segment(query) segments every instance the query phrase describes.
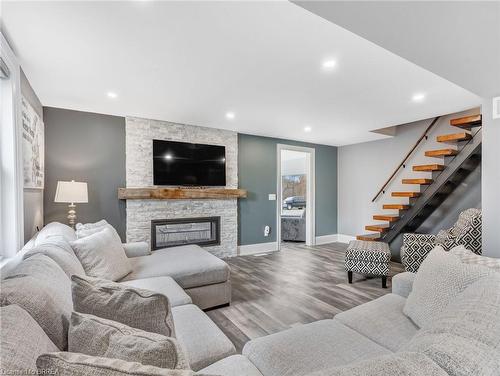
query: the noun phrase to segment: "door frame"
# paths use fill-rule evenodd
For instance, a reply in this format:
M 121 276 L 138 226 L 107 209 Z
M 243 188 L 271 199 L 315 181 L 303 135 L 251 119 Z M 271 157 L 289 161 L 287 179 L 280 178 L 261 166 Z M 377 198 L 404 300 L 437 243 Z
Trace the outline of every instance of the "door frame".
M 281 164 L 281 155 L 283 150 L 297 151 L 306 153 L 307 178 L 306 187 L 306 246 L 313 246 L 316 244 L 315 227 L 315 149 L 313 148 L 292 145 L 284 144 L 277 144 L 277 190 L 276 221 L 276 234 L 277 250 L 281 250 L 281 214 L 283 198 L 282 193 Z

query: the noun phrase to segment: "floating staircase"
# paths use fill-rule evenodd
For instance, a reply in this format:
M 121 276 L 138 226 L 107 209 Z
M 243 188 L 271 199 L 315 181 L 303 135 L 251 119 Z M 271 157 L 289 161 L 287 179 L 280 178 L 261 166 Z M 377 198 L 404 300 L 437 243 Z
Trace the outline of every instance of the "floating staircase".
M 441 149 L 425 151 L 425 156 L 434 159 L 432 163 L 412 166 L 412 171 L 419 172 L 428 172 L 432 173 L 432 178 L 408 178 L 402 179 L 402 183 L 418 186 L 420 190 L 402 191 L 391 192 L 391 197 L 408 199 L 406 203 L 383 203 L 382 210 L 391 210 L 390 214 L 375 214 L 372 219 L 381 223 L 364 226 L 366 230 L 372 233 L 357 236 L 357 240 L 392 242 L 401 232 L 413 232 L 479 164 L 481 160 L 481 131 L 482 119 L 481 115 L 474 115 L 450 120 L 450 125 L 459 128 L 461 132 L 441 135 L 436 138 L 437 142 L 443 143 L 455 147 L 446 147 Z M 372 201 L 376 200 L 380 195 L 386 193 L 385 188 L 392 180 L 401 167 L 406 167 L 405 162 L 421 141 L 427 138 L 427 133 L 438 120 L 436 117 L 403 161 Z M 436 163 L 434 158 L 442 158 L 442 162 Z M 393 214 L 396 209 L 397 214 Z

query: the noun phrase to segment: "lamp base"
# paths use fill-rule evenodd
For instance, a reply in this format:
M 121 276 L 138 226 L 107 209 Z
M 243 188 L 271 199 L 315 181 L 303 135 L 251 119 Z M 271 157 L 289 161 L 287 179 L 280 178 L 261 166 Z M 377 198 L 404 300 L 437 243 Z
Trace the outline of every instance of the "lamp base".
M 76 218 L 77 218 L 76 213 L 76 205 L 72 203 L 68 205 L 69 209 L 68 212 L 68 216 L 67 216 L 70 227 L 75 228 Z

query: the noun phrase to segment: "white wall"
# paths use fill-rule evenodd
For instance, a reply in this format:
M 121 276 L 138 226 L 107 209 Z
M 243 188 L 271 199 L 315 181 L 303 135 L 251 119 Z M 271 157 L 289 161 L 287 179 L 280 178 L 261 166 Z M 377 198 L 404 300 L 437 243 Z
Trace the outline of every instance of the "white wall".
M 482 179 L 483 215 L 483 252 L 486 256 L 495 257 L 500 257 L 500 175 L 500 119 L 492 120 L 492 106 L 491 97 L 484 101 L 482 108 L 483 118 L 483 136 L 482 159 Z
M 338 196 L 338 213 L 339 233 L 352 236 L 367 233 L 364 229 L 365 225 L 382 222 L 372 220 L 373 214 L 390 214 L 390 210 L 382 210 L 383 203 L 407 203 L 408 199 L 390 197 L 390 192 L 399 190 L 408 191 L 414 189 L 418 190 L 418 186 L 404 185 L 400 182 L 404 178 L 432 177 L 430 173 L 412 171 L 411 166 L 417 164 L 426 164 L 443 160 L 424 157 L 424 151 L 434 149 L 445 148 L 442 143 L 435 142 L 436 135 L 456 132 L 457 128 L 449 126 L 449 119 L 479 112 L 479 108 L 466 111 L 441 117 L 431 132 L 429 139 L 418 147 L 408 161 L 405 169 L 398 173 L 393 181 L 387 188 L 385 193 L 372 203 L 372 199 L 380 188 L 433 119 L 421 121 L 398 127 L 395 137 L 388 139 L 340 147 L 338 149 L 338 179 L 339 183 Z

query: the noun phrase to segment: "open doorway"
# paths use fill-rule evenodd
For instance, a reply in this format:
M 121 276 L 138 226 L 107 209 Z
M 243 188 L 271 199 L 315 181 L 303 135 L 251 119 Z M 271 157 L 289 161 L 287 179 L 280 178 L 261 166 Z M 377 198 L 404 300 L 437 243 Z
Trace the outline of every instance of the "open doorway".
M 314 215 L 314 149 L 281 144 L 277 145 L 278 161 L 278 174 L 277 178 L 278 184 L 277 191 L 278 195 L 277 200 L 277 234 L 278 250 L 280 250 L 282 243 L 302 243 L 311 246 L 315 244 Z

